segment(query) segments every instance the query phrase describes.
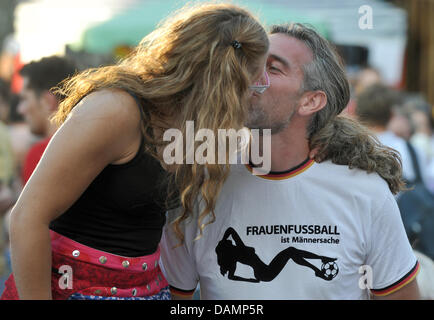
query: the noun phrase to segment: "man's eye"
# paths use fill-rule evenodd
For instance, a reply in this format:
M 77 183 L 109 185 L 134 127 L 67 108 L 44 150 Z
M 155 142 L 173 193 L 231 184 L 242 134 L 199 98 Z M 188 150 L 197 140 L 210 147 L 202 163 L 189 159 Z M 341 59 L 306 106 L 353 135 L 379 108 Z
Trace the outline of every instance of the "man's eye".
M 271 71 L 280 71 L 278 68 L 272 65 L 271 65 L 267 68 Z

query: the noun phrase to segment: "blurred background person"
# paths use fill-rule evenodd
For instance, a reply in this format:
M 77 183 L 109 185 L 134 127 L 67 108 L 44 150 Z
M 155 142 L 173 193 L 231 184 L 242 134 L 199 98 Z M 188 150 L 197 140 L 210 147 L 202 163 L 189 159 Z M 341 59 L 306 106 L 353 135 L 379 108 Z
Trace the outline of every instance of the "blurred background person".
M 9 121 L 10 107 L 10 101 L 11 97 L 10 86 L 4 79 L 0 78 L 0 122 L 4 124 L 5 124 Z
M 388 131 L 392 132 L 397 136 L 403 138 L 408 143 L 416 149 L 424 170 L 424 182 L 429 191 L 434 194 L 434 136 L 432 130 L 431 105 L 424 99 L 422 95 L 413 93 L 403 92 L 401 95 L 401 102 L 392 107 L 392 116 L 387 126 Z
M 52 136 L 58 127 L 50 121 L 50 117 L 57 109 L 62 97 L 53 93 L 49 90 L 55 87 L 63 80 L 73 75 L 76 71 L 75 65 L 69 60 L 63 57 L 55 56 L 42 58 L 40 61 L 34 61 L 24 65 L 20 72 L 23 79 L 23 85 L 19 95 L 20 99 L 18 106 L 18 111 L 24 118 L 30 129 L 31 133 L 41 138 L 41 140 L 32 145 L 25 158 L 21 174 L 23 186 L 27 182 L 39 161 Z
M 397 136 L 405 140 L 405 141 L 409 141 L 414 131 L 410 118 L 410 114 L 408 110 L 404 108 L 402 104 L 399 104 L 392 107 L 392 115 L 390 120 L 387 126 L 387 131 L 392 132 Z M 420 153 L 423 150 L 419 150 Z
M 9 275 L 11 271 L 8 238 L 9 211 L 17 199 L 19 194 L 36 167 L 51 137 L 56 130 L 56 126 L 52 124 L 49 119 L 56 110 L 62 98 L 49 90 L 57 86 L 61 81 L 73 75 L 76 70 L 75 65 L 65 57 L 52 56 L 24 65 L 20 72 L 23 80 L 23 84 L 19 93 L 19 102 L 15 106 L 15 110 L 11 107 L 13 102 L 9 100 L 10 90 L 6 83 L 2 87 L 3 106 L 0 99 L 0 113 L 9 124 L 9 131 L 5 128 L 3 130 L 0 123 L 0 167 L 0 178 L 3 182 L 3 175 L 8 183 L 3 183 L 0 192 L 0 207 L 2 232 L 0 234 L 2 241 L 0 248 L 4 254 L 0 260 L 0 268 L 1 261 L 5 261 L 3 271 L 3 277 Z M 10 131 L 14 138 L 11 144 L 9 140 L 9 153 L 4 152 L 7 143 L 3 141 L 9 138 Z M 16 154 L 20 159 L 14 162 L 13 146 L 14 145 Z M 0 282 L 0 289 L 3 284 L 4 280 Z
M 9 108 L 10 96 L 9 85 L 4 81 L 0 78 L 0 184 L 3 186 L 9 186 L 12 182 L 14 174 L 14 160 L 11 142 L 9 132 L 7 125 L 7 120 L 9 116 Z M 0 209 L 1 212 L 1 206 Z
M 350 101 L 345 109 L 345 113 L 352 118 L 356 118 L 356 100 L 357 96 L 361 94 L 365 89 L 375 84 L 384 84 L 384 81 L 379 70 L 373 67 L 369 66 L 365 66 L 356 68 L 356 70 L 351 70 L 351 67 L 347 65 L 346 67 L 347 71 L 347 76 L 350 84 L 351 96 Z
M 399 152 L 402 162 L 402 175 L 410 189 L 397 195 L 397 200 L 404 225 L 411 244 L 414 248 L 432 258 L 434 257 L 434 212 L 434 193 L 429 189 L 432 179 L 426 157 L 421 149 L 410 142 L 414 129 L 410 117 L 409 107 L 404 107 L 405 101 L 403 93 L 381 84 L 375 84 L 363 91 L 357 98 L 356 114 L 359 120 L 366 125 L 374 132 L 381 143 Z
M 14 195 L 12 189 L 12 185 L 15 174 L 14 159 L 8 128 L 6 124 L 9 115 L 10 85 L 5 81 L 0 78 L 0 289 L 2 289 L 4 278 L 9 274 L 10 270 L 6 257 L 3 253 L 5 252 L 7 244 L 6 228 L 4 224 L 4 216 L 9 208 L 11 207 L 14 201 Z
M 382 84 L 374 84 L 362 91 L 357 97 L 356 115 L 359 120 L 374 132 L 381 143 L 398 151 L 400 154 L 402 161 L 403 178 L 407 181 L 411 181 L 415 180 L 416 176 L 413 166 L 410 153 L 409 153 L 406 140 L 402 136 L 398 136 L 391 128 L 395 127 L 390 125 L 391 121 L 395 121 L 398 116 L 400 125 L 404 127 L 405 135 L 409 135 L 410 129 L 410 125 L 406 118 L 396 112 L 398 106 L 402 104 L 402 96 L 400 92 Z M 416 148 L 416 151 L 419 165 L 421 168 L 424 181 L 425 182 L 424 174 L 426 167 L 423 161 L 422 152 Z
M 375 84 L 381 84 L 385 83 L 381 75 L 380 71 L 375 68 L 370 66 L 367 66 L 362 68 L 362 69 L 358 71 L 351 81 L 356 95 L 358 95 L 364 91 L 367 88 Z
M 25 122 L 23 117 L 18 112 L 17 108 L 19 101 L 18 94 L 11 93 L 11 95 L 8 107 L 8 118 L 4 120 L 8 129 L 12 147 L 14 162 L 14 168 L 17 174 L 18 178 L 22 169 L 25 157 L 28 151 L 32 144 L 36 142 L 38 138 L 30 132 L 28 124 Z M 14 179 L 15 189 L 20 190 L 22 189 L 21 179 Z
M 431 109 L 432 107 L 421 94 L 408 94 L 404 103 L 404 107 L 407 113 L 413 130 L 410 139 L 412 144 L 421 150 L 423 158 L 424 157 L 428 167 L 427 171 L 428 177 L 427 181 L 428 187 L 434 193 L 434 142 L 433 123 L 433 119 L 431 116 Z

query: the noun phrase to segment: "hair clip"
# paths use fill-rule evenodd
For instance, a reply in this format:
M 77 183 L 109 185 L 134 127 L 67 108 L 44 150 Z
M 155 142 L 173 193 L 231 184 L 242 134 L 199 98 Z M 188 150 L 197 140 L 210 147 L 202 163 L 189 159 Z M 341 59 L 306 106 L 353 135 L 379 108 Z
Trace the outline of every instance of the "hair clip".
M 231 45 L 234 47 L 232 48 L 239 49 L 243 46 L 242 45 L 239 41 L 235 40 L 234 39 L 231 43 Z

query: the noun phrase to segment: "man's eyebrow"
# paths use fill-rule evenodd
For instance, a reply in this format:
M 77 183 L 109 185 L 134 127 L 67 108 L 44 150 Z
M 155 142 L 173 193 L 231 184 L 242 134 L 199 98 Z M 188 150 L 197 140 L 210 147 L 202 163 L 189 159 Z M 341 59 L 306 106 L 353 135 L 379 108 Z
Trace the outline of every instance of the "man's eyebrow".
M 290 66 L 289 62 L 285 59 L 281 57 L 274 54 L 269 54 L 269 57 L 279 62 L 287 68 L 288 68 L 289 70 Z

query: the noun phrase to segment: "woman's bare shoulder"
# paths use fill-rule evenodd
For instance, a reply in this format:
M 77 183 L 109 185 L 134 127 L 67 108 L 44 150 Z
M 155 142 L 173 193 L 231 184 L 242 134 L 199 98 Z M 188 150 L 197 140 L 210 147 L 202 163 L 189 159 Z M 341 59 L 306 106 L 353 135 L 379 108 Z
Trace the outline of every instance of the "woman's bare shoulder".
M 82 99 L 78 105 L 71 111 L 70 117 L 82 120 L 87 119 L 95 120 L 98 119 L 110 121 L 113 125 L 117 124 L 131 126 L 135 127 L 140 124 L 140 111 L 136 101 L 128 92 L 118 89 L 113 89 L 102 89 L 91 93 Z
M 141 117 L 138 105 L 133 97 L 126 92 L 116 89 L 104 89 L 92 93 L 83 98 L 71 112 L 65 122 L 61 127 L 58 133 L 58 139 L 68 139 L 72 134 L 77 141 L 94 149 L 85 151 L 89 153 L 95 150 L 99 153 L 102 149 L 107 155 L 107 159 L 109 163 L 123 161 L 130 158 L 137 150 L 139 146 L 141 138 Z M 83 151 L 86 149 L 81 147 Z

